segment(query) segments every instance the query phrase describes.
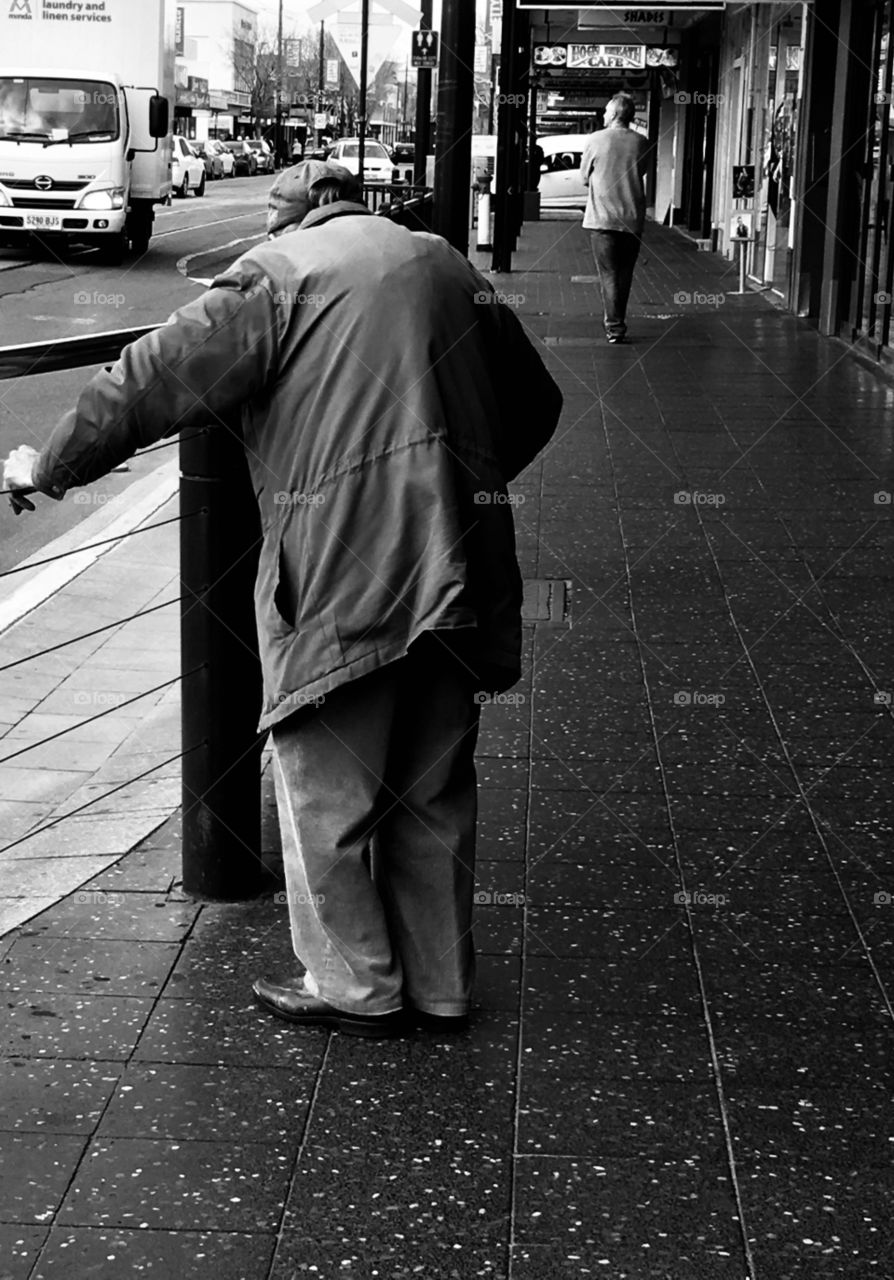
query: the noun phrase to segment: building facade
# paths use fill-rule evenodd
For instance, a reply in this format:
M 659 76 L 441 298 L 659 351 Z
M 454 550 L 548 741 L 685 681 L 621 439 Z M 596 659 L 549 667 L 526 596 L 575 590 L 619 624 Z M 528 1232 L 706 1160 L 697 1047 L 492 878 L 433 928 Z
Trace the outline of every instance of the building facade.
M 210 137 L 235 137 L 248 130 L 245 121 L 251 100 L 249 79 L 258 39 L 258 14 L 255 8 L 238 0 L 186 0 L 177 9 L 177 39 L 175 128 L 189 138 L 204 140 Z

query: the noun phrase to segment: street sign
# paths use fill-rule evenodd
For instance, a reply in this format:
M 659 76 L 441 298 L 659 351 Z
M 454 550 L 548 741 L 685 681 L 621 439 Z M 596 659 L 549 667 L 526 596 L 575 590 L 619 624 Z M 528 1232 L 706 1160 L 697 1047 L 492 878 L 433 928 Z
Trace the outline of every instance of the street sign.
M 314 112 L 314 130 L 322 130 L 327 127 L 328 119 L 327 112 Z
M 326 83 L 334 86 L 339 84 L 339 75 L 340 63 L 338 59 L 326 59 Z
M 412 33 L 412 66 L 421 69 L 433 69 L 438 66 L 439 32 L 418 30 Z

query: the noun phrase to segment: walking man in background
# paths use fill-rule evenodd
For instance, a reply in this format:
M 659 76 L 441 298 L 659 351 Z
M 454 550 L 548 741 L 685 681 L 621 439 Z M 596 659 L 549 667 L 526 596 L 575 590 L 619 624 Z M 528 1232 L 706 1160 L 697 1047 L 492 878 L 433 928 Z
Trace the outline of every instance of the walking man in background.
M 605 128 L 591 134 L 583 152 L 581 178 L 588 187 L 588 199 L 582 226 L 589 230 L 603 297 L 605 331 L 609 343 L 623 343 L 627 332 L 626 313 L 635 264 L 638 256 L 645 217 L 645 194 L 644 183 L 649 151 L 648 141 L 629 126 L 635 115 L 635 101 L 629 93 L 621 92 L 608 101 L 604 115 Z
M 442 1028 L 465 1023 L 475 977 L 472 926 L 476 812 L 475 748 L 481 700 L 514 684 L 520 676 L 522 588 L 506 486 L 545 446 L 558 421 L 562 398 L 518 320 L 467 261 L 438 236 L 408 231 L 369 211 L 356 178 L 339 166 L 309 160 L 282 173 L 269 193 L 268 241 L 251 249 L 165 325 L 126 347 L 116 365 L 95 375 L 41 452 L 22 445 L 6 461 L 4 480 L 16 511 L 33 506 L 24 494 L 37 490 L 54 497 L 98 479 L 139 449 L 178 431 L 201 426 L 221 430 L 236 409 L 263 531 L 255 601 L 265 691 L 259 729 L 271 731 L 293 948 L 305 971 L 254 982 L 255 997 L 271 1013 L 299 1024 L 327 1026 L 370 1038 L 399 1032 L 410 1018 Z

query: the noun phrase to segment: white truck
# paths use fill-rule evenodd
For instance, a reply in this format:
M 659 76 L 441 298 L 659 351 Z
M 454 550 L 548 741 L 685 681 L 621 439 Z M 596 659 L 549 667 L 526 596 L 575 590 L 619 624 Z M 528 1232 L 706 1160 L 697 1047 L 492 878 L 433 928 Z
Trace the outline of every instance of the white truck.
M 48 243 L 62 239 L 98 246 L 106 262 L 120 263 L 129 246 L 135 254 L 145 254 L 151 238 L 155 204 L 168 201 L 171 190 L 171 117 L 174 94 L 174 8 L 171 0 L 2 0 L 0 7 L 0 242 L 16 245 L 33 235 Z

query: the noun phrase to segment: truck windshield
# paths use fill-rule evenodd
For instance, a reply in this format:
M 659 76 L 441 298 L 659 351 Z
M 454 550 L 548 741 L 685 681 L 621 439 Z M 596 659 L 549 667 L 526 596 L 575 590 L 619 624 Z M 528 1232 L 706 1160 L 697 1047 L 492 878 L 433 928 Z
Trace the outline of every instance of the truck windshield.
M 7 139 L 44 140 L 62 143 L 70 140 L 89 143 L 115 140 L 119 135 L 118 97 L 114 85 L 104 82 L 47 78 L 0 77 L 0 137 Z

